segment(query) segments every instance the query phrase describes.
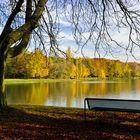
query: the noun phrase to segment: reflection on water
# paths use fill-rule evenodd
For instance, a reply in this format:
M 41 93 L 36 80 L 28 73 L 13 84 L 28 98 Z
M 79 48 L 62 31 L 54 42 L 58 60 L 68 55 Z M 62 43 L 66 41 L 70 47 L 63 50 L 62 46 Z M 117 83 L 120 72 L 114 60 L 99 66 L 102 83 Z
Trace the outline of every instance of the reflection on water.
M 98 81 L 81 81 L 75 82 L 71 81 L 67 82 L 55 82 L 41 83 L 37 83 L 31 84 L 33 83 L 27 84 L 7 84 L 6 87 L 6 91 L 8 102 L 8 104 L 25 104 L 53 106 L 77 107 L 83 108 L 83 102 L 85 97 L 102 97 L 113 98 L 134 99 L 140 99 L 140 80 L 131 80 L 127 81 Z

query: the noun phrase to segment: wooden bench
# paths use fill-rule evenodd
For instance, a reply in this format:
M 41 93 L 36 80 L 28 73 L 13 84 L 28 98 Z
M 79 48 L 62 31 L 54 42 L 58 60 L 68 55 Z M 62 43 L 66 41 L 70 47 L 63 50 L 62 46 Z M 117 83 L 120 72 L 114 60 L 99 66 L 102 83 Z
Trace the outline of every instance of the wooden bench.
M 118 99 L 114 99 L 98 98 L 85 98 L 84 103 L 84 118 L 86 121 L 86 104 L 88 105 L 88 109 L 90 110 L 101 111 L 111 111 L 126 112 L 131 112 L 140 113 L 140 100 L 132 100 Z

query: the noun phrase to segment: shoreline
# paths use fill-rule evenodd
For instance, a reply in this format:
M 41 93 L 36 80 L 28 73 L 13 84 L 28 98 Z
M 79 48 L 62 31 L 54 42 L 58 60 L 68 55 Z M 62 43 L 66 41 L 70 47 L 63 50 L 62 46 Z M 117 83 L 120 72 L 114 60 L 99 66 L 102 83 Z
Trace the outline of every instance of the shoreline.
M 136 80 L 140 78 L 129 79 L 121 78 L 106 79 L 91 78 L 83 78 L 85 79 L 81 78 L 83 79 L 4 79 L 4 83 L 7 84 L 16 84 L 20 83 L 18 84 L 27 83 L 40 83 L 55 82 L 66 82 L 71 81 L 75 82 L 82 81 L 90 81 L 88 82 L 94 81 L 94 82 L 98 81 L 102 82 L 103 81 L 118 81 L 122 80 L 120 81 Z

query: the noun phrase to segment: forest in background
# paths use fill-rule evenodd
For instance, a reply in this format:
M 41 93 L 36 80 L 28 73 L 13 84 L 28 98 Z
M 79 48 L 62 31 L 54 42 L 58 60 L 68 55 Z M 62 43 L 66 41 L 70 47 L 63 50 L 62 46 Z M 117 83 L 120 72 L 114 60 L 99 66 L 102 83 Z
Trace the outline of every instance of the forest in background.
M 135 62 L 129 62 L 125 63 L 118 60 L 113 60 L 102 58 L 73 58 L 70 48 L 67 50 L 65 58 L 55 57 L 50 56 L 48 57 L 38 48 L 37 48 L 32 52 L 27 52 L 23 54 L 21 54 L 14 58 L 8 58 L 6 69 L 6 78 L 49 78 L 54 79 L 58 78 L 69 79 L 90 78 L 106 79 L 119 78 L 131 78 L 140 77 L 140 64 Z

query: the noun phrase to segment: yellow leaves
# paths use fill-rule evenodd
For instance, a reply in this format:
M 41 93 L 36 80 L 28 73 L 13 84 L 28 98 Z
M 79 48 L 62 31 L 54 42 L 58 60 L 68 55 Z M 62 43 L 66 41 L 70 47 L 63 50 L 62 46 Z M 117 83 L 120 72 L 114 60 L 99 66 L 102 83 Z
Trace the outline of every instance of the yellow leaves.
M 28 71 L 31 73 L 29 73 L 31 77 L 39 77 L 37 78 L 48 76 L 48 71 L 47 66 L 46 59 L 41 50 L 39 49 L 35 49 L 35 53 L 34 51 L 31 55 L 31 57 L 28 62 L 29 63 L 28 66 L 29 64 Z
M 76 66 L 75 64 L 76 70 L 75 68 L 76 72 L 76 78 L 84 78 L 89 76 L 90 75 L 90 71 L 87 67 L 85 62 L 82 62 L 84 61 L 80 58 L 79 60 L 77 57 L 76 62 Z
M 70 49 L 69 47 L 66 53 L 66 60 L 69 62 L 73 61 L 72 60 L 72 54 Z
M 13 75 L 13 71 L 20 78 L 42 78 L 40 77 L 49 78 L 61 78 L 65 79 L 68 78 L 75 79 L 79 78 L 96 77 L 100 79 L 113 78 L 123 78 L 128 77 L 126 78 L 133 77 L 139 77 L 140 75 L 140 65 L 136 63 L 124 63 L 120 61 L 105 59 L 92 59 L 86 58 L 88 59 L 80 58 L 75 58 L 77 59 L 72 58 L 72 55 L 70 49 L 67 52 L 67 56 L 66 58 L 46 57 L 40 49 L 35 49 L 34 52 L 30 53 L 29 52 L 23 55 L 19 55 L 18 57 L 14 58 L 14 61 L 12 62 L 14 66 L 14 71 L 12 68 L 11 72 Z M 8 73 L 11 70 L 9 69 Z
M 73 64 L 71 66 L 70 78 L 74 79 L 75 77 L 76 79 L 77 71 L 76 66 Z
M 35 49 L 35 51 L 34 52 L 18 56 L 17 58 L 17 62 L 18 62 L 16 66 L 16 69 L 20 70 L 18 72 L 23 74 L 24 72 L 24 75 L 28 77 L 32 77 L 37 78 L 44 77 L 48 76 L 48 70 L 45 56 L 44 55 L 40 49 Z
M 79 75 L 80 78 L 84 78 L 88 76 L 90 73 L 88 68 L 83 64 L 82 63 L 79 67 L 78 71 Z
M 99 77 L 102 79 L 106 79 L 106 76 L 104 70 L 101 70 L 100 73 Z

